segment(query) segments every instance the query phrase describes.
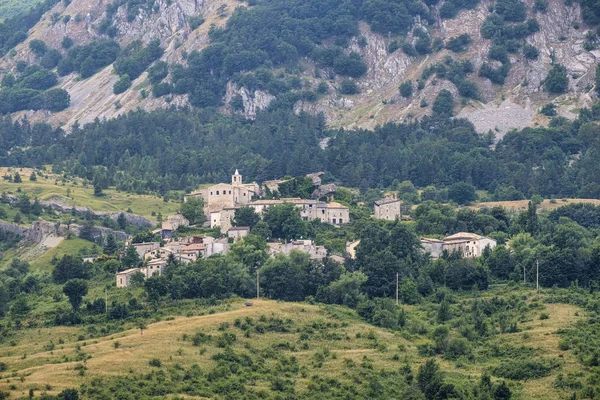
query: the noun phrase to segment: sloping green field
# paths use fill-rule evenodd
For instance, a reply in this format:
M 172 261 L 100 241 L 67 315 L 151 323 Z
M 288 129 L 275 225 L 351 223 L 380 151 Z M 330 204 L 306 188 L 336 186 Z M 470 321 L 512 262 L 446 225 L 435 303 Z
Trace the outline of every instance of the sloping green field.
M 31 6 L 40 2 L 40 0 L 0 0 L 0 22 L 6 19 L 14 16 L 21 12 L 27 11 Z

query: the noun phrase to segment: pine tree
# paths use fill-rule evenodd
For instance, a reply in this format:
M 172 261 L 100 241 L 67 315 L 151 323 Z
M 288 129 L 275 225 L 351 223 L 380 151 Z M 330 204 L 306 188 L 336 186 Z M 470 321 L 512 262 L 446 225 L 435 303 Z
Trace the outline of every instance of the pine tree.
M 21 183 L 22 181 L 20 174 L 17 172 L 16 171 L 13 179 L 14 184 L 15 183 Z
M 133 268 L 139 265 L 140 261 L 140 258 L 135 248 L 135 247 L 131 245 L 127 247 L 125 254 L 122 259 L 122 263 L 123 265 L 126 269 Z
M 103 249 L 104 254 L 110 255 L 114 255 L 116 253 L 117 249 L 117 244 L 114 236 L 112 234 L 107 237 L 106 242 Z
M 117 219 L 117 221 L 118 225 L 121 230 L 125 230 L 127 225 L 127 220 L 124 214 L 125 213 L 120 213 Z

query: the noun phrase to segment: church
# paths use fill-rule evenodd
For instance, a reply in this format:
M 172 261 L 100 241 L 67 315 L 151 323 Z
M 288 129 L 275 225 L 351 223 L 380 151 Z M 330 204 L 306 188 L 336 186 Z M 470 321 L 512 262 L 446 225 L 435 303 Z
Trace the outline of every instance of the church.
M 255 182 L 244 184 L 242 177 L 237 169 L 231 178 L 231 184 L 222 183 L 214 185 L 204 189 L 198 190 L 184 196 L 184 201 L 188 201 L 191 198 L 200 197 L 204 200 L 205 212 L 208 216 L 210 212 L 234 208 L 247 205 L 251 200 L 260 196 L 260 186 Z

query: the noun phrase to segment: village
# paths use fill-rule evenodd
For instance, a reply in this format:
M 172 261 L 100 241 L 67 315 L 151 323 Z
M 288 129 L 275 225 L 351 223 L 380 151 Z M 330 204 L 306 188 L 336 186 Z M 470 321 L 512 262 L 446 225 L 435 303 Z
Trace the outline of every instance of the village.
M 230 184 L 221 183 L 184 195 L 184 203 L 199 197 L 203 201 L 207 227 L 220 230 L 223 237 L 216 238 L 208 235 L 191 235 L 181 237 L 175 233 L 181 227 L 189 227 L 191 222 L 180 213 L 170 216 L 152 233 L 159 234 L 163 242 L 132 243 L 126 240 L 126 246 L 133 246 L 143 263 L 141 267 L 127 269 L 116 274 L 116 286 L 121 288 L 130 286 L 135 275 L 146 279 L 153 276 L 161 276 L 170 259 L 185 263 L 192 263 L 201 258 L 227 254 L 231 246 L 250 234 L 250 227 L 234 226 L 235 211 L 243 207 L 249 207 L 262 216 L 268 208 L 276 205 L 293 204 L 303 221 L 318 221 L 336 226 L 350 223 L 350 209 L 334 200 L 335 184 L 321 185 L 321 172 L 308 175 L 316 189 L 310 199 L 292 198 L 266 199 L 266 194 L 278 192 L 279 186 L 285 180 L 265 181 L 262 186 L 255 182 L 243 183 L 242 176 L 237 169 L 232 176 Z M 422 250 L 436 260 L 445 252 L 459 252 L 463 258 L 480 257 L 486 247 L 493 249 L 496 245 L 496 241 L 490 238 L 472 233 L 462 232 L 441 239 L 421 237 Z M 280 253 L 288 255 L 293 251 L 306 252 L 312 261 L 323 261 L 328 258 L 335 262 L 343 264 L 347 258 L 355 258 L 356 247 L 360 244 L 359 240 L 346 243 L 346 255 L 329 255 L 325 246 L 315 245 L 312 240 L 298 238 L 289 242 L 271 241 L 267 243 L 269 257 Z M 408 207 L 393 195 L 385 199 L 374 202 L 372 218 L 390 221 L 407 219 Z

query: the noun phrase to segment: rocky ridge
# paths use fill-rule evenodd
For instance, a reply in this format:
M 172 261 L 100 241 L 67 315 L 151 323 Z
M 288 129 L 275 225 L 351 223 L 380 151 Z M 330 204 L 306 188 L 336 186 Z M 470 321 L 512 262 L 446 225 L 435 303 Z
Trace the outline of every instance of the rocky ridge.
M 476 83 L 481 94 L 481 101 L 470 100 L 459 106 L 460 116 L 470 119 L 481 132 L 493 130 L 500 136 L 508 130 L 547 122 L 545 117 L 539 115 L 536 109 L 550 101 L 557 103 L 559 114 L 573 119 L 577 107 L 590 104 L 595 96 L 593 89 L 594 71 L 600 50 L 585 51 L 583 45 L 588 27 L 582 22 L 578 2 L 567 6 L 563 0 L 549 0 L 547 11 L 543 13 L 534 11 L 534 0 L 525 0 L 529 17 L 536 17 L 542 29 L 526 39 L 541 52 L 537 60 L 527 60 L 521 55 L 510 55 L 511 71 L 503 86 L 496 85 L 474 73 L 468 79 Z M 425 87 L 411 98 L 405 99 L 398 95 L 398 85 L 407 80 L 417 80 L 424 68 L 450 54 L 457 59 L 470 59 L 477 71 L 487 58 L 491 42 L 481 37 L 480 28 L 488 13 L 489 1 L 482 1 L 476 9 L 463 11 L 453 20 L 440 20 L 431 26 L 415 22 L 433 36 L 445 39 L 467 33 L 474 40 L 466 53 L 457 55 L 445 50 L 423 57 L 409 57 L 400 50 L 390 54 L 387 49 L 391 39 L 372 32 L 365 23 L 360 26 L 361 35 L 366 40 L 353 39 L 348 50 L 360 53 L 369 66 L 367 75 L 357 80 L 362 93 L 352 96 L 341 96 L 336 89 L 341 79 L 329 80 L 330 92 L 314 103 L 298 102 L 295 111 L 325 113 L 329 126 L 370 128 L 389 121 L 410 119 L 430 112 L 423 104 L 431 104 L 440 90 L 446 89 L 456 94 L 458 89 L 449 81 L 430 78 Z M 157 12 L 141 11 L 133 21 L 128 22 L 125 7 L 121 7 L 114 19 L 118 32 L 117 40 L 123 46 L 138 38 L 146 42 L 158 38 L 166 50 L 162 60 L 185 63 L 184 54 L 193 50 L 200 50 L 209 44 L 208 31 L 211 24 L 222 26 L 235 7 L 244 4 L 233 0 L 157 0 Z M 72 106 L 63 112 L 52 114 L 43 111 L 20 113 L 33 120 L 42 120 L 67 127 L 77 122 L 86 123 L 98 118 L 111 118 L 137 108 L 149 110 L 168 106 L 188 104 L 186 96 L 171 96 L 169 100 L 145 95 L 149 90 L 146 74 L 142 74 L 125 93 L 114 95 L 111 88 L 118 78 L 109 66 L 89 79 L 79 80 L 74 76 L 64 77 L 59 84 L 71 94 Z M 52 47 L 58 48 L 65 34 L 75 39 L 77 44 L 85 44 L 98 36 L 96 28 L 105 16 L 106 1 L 100 0 L 80 0 L 65 6 L 62 1 L 49 12 L 32 31 L 28 40 L 19 46 L 15 57 L 4 57 L 0 62 L 0 71 L 11 71 L 18 60 L 32 61 L 34 57 L 27 46 L 29 40 L 41 38 Z M 262 91 L 252 92 L 229 83 L 224 100 L 226 104 L 237 94 L 241 95 L 244 107 L 243 114 L 252 119 L 258 110 L 265 108 L 275 97 Z M 543 81 L 553 60 L 566 66 L 570 77 L 569 92 L 559 97 L 551 96 L 542 90 Z M 306 59 L 303 80 L 314 88 L 321 78 L 316 78 L 314 65 Z M 193 32 L 189 29 L 188 18 L 202 14 L 206 22 Z M 75 16 L 65 23 L 62 19 L 53 24 L 51 14 Z M 226 105 L 222 111 L 231 112 Z

